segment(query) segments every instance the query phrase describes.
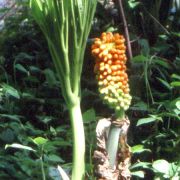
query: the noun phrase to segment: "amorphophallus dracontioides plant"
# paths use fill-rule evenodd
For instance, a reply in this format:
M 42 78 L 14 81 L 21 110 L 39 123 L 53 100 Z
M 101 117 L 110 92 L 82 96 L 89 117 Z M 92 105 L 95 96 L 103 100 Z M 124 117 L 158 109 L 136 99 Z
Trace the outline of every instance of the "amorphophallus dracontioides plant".
M 49 50 L 51 54 L 61 85 L 61 90 L 69 111 L 70 117 L 73 133 L 73 161 L 72 180 L 82 180 L 84 176 L 84 163 L 85 143 L 83 123 L 81 111 L 80 106 L 80 79 L 81 75 L 84 56 L 85 49 L 89 32 L 91 27 L 91 23 L 94 15 L 97 3 L 97 0 L 30 0 L 30 6 L 32 10 L 32 14 L 39 25 L 45 36 L 48 44 Z
M 117 33 L 114 34 L 110 32 L 102 33 L 100 38 L 95 38 L 94 42 L 92 46 L 92 54 L 95 58 L 95 65 L 94 70 L 96 74 L 96 78 L 98 83 L 100 95 L 105 103 L 109 105 L 109 107 L 115 109 L 115 120 L 112 124 L 109 132 L 108 139 L 106 143 L 106 147 L 100 144 L 101 140 L 98 140 L 99 148 L 101 152 L 95 153 L 96 159 L 100 158 L 105 162 L 104 158 L 106 154 L 100 156 L 102 149 L 107 150 L 109 162 L 109 166 L 111 166 L 112 170 L 117 166 L 118 162 L 118 146 L 127 146 L 126 141 L 124 138 L 125 136 L 120 140 L 120 136 L 125 133 L 129 126 L 127 119 L 125 116 L 125 111 L 128 109 L 131 102 L 131 97 L 129 93 L 129 89 L 128 76 L 126 72 L 126 63 L 127 59 L 125 54 L 126 50 L 125 43 L 124 45 L 125 40 L 123 36 Z M 101 178 L 109 179 L 116 179 L 118 175 L 112 175 L 112 177 L 106 172 L 102 172 L 103 167 L 100 168 L 101 165 L 97 166 L 98 170 L 97 174 L 101 174 Z M 100 132 L 97 128 L 98 135 L 97 139 L 102 137 L 98 134 L 104 134 L 104 132 Z M 104 125 L 106 123 L 108 124 L 105 120 L 104 123 L 99 122 Z M 122 151 L 129 150 L 124 148 Z M 107 167 L 103 168 L 106 171 Z M 122 144 L 118 142 L 121 140 Z M 104 162 L 105 166 L 108 164 Z M 129 173 L 127 176 L 130 177 Z M 127 156 L 129 157 L 129 153 Z

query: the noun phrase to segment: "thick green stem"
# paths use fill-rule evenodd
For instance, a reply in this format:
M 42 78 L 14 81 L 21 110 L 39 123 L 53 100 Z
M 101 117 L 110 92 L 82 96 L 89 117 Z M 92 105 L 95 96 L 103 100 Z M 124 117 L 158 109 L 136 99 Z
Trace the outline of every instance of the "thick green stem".
M 112 124 L 109 132 L 107 144 L 107 150 L 109 157 L 109 162 L 111 167 L 114 168 L 116 165 L 117 154 L 119 142 L 119 137 L 121 132 L 121 128 L 116 126 Z M 116 111 L 116 115 L 115 113 L 117 119 L 122 119 L 124 116 L 124 111 Z
M 70 113 L 70 117 L 72 126 L 73 134 L 73 140 L 74 144 L 73 149 L 73 165 L 72 180 L 83 180 L 84 178 L 84 174 L 85 168 L 84 170 L 85 164 L 84 160 L 85 150 L 85 145 L 84 128 L 83 123 L 81 110 L 80 107 L 80 102 L 78 99 L 78 102 L 69 108 Z

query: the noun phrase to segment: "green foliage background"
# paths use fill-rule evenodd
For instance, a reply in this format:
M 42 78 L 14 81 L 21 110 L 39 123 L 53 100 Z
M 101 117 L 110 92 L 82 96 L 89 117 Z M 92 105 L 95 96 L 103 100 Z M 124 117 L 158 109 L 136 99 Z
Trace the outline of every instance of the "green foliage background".
M 19 1 L 21 8 L 14 14 L 6 18 L 4 27 L 0 32 L 0 145 L 0 179 L 30 179 L 42 179 L 42 171 L 44 171 L 48 179 L 55 179 L 59 176 L 56 169 L 56 165 L 60 165 L 69 173 L 71 169 L 72 149 L 72 134 L 68 119 L 67 108 L 61 94 L 60 89 L 61 85 L 56 75 L 45 39 L 42 34 L 39 28 L 33 20 L 26 4 Z M 131 170 L 134 179 L 176 179 L 180 178 L 180 116 L 180 73 L 180 6 L 178 2 L 169 0 L 168 2 L 158 0 L 148 1 L 128 0 L 130 1 L 124 2 L 124 6 L 129 27 L 131 43 L 133 51 L 133 59 L 129 60 L 128 69 L 130 80 L 131 93 L 133 97 L 133 101 L 128 113 L 131 124 L 129 132 L 129 143 L 133 151 Z M 93 71 L 94 61 L 90 53 L 90 45 L 92 38 L 97 37 L 102 31 L 118 31 L 123 33 L 123 25 L 118 10 L 118 3 L 113 7 L 108 6 L 106 1 L 103 3 L 98 3 L 96 14 L 92 27 L 91 34 L 87 43 L 87 48 L 84 63 L 82 79 L 82 107 L 86 137 L 86 173 L 87 179 L 94 179 L 93 174 L 92 155 L 95 148 L 95 128 L 97 120 L 101 117 L 106 117 L 110 116 L 112 112 L 103 104 L 99 97 L 96 83 Z M 3 9 L 0 13 L 3 13 L 9 9 Z

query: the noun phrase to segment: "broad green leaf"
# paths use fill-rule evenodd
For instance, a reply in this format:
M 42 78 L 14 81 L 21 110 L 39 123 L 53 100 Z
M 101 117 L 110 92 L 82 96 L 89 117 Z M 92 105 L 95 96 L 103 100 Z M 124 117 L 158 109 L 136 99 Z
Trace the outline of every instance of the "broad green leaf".
M 64 160 L 58 156 L 53 154 L 48 156 L 48 160 L 54 162 L 64 163 Z
M 24 52 L 20 52 L 22 53 L 19 53 L 15 58 L 16 63 L 17 61 L 21 61 L 22 62 L 24 60 L 28 61 L 27 60 L 31 61 L 34 57 Z
M 179 80 L 180 80 L 180 76 L 176 74 L 172 74 L 171 78 L 173 78 Z
M 179 178 L 180 172 L 180 166 L 179 166 L 177 162 L 177 164 L 175 163 L 170 163 L 169 174 L 172 178 L 173 177 L 175 178 L 171 180 L 175 180 L 178 176 Z M 177 180 L 179 180 L 178 178 Z
M 106 32 L 114 32 L 118 30 L 118 29 L 112 26 L 111 26 L 107 28 Z
M 4 83 L 2 84 L 1 85 L 3 89 L 4 92 L 5 90 L 5 93 L 9 95 L 14 97 L 15 98 L 20 99 L 20 97 L 19 93 L 16 89 L 11 86 L 7 84 Z
M 27 72 L 26 68 L 23 68 L 25 67 L 20 64 L 16 64 L 15 67 L 16 69 L 24 73 L 28 74 L 28 70 Z
M 54 72 L 50 69 L 45 69 L 44 72 L 46 79 L 46 80 L 50 86 L 56 85 L 57 83 L 57 82 Z
M 176 36 L 180 38 L 180 33 L 178 32 L 170 32 L 175 36 Z M 177 4 L 178 2 L 180 6 L 180 4 L 178 0 L 176 0 L 177 2 Z M 180 8 L 180 7 L 179 6 L 179 8 Z
M 153 162 L 152 167 L 157 171 L 164 174 L 168 174 L 170 166 L 170 165 L 166 160 L 162 159 L 158 160 L 157 160 Z
M 147 57 L 143 55 L 139 55 L 132 58 L 132 60 L 133 62 L 138 63 L 143 63 L 148 60 L 148 57 Z
M 156 118 L 152 117 L 147 117 L 149 118 L 145 118 L 139 119 L 136 126 L 138 126 L 146 124 L 151 123 L 156 121 Z
M 157 58 L 153 58 L 153 63 L 157 64 L 165 68 L 169 69 L 170 67 L 169 63 L 164 60 L 161 59 L 156 57 Z
M 32 148 L 31 147 L 22 145 L 17 143 L 12 143 L 14 144 L 7 144 L 5 147 L 5 149 L 10 148 L 14 148 L 26 150 L 32 151 L 36 152 L 34 151 L 37 151 Z
M 173 81 L 172 83 L 171 81 L 171 86 L 174 87 L 180 87 L 180 81 Z
M 42 137 L 39 137 L 32 139 L 34 143 L 38 145 L 38 146 L 43 145 L 47 143 L 48 139 L 46 139 Z
M 145 173 L 143 172 L 145 171 L 135 171 L 130 173 L 132 174 L 130 175 L 135 176 L 140 178 L 144 178 Z
M 140 3 L 139 1 L 133 0 L 128 0 L 129 7 L 132 9 L 136 8 Z
M 84 123 L 88 123 L 96 120 L 96 114 L 94 109 L 92 108 L 83 113 L 83 119 Z
M 140 145 L 136 145 L 131 148 L 132 152 L 135 153 L 141 153 L 146 151 L 151 152 L 151 150 L 149 149 L 145 149 L 143 145 L 139 144 Z
M 139 102 L 130 107 L 130 109 L 135 110 L 143 111 L 147 111 L 148 109 L 148 108 L 147 104 L 141 101 L 142 102 Z
M 180 111 L 180 100 L 178 100 L 175 105 L 176 105 L 176 106 Z

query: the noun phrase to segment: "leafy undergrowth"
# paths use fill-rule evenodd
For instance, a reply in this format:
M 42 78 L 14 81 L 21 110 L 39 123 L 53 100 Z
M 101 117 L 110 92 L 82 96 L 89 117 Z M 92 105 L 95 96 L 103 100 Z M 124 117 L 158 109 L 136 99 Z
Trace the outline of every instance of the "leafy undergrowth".
M 45 40 L 41 32 L 28 13 L 26 6 L 20 10 L 17 14 L 6 19 L 5 26 L 0 33 L 0 145 L 0 179 L 35 179 L 41 179 L 44 174 L 49 179 L 57 179 L 59 176 L 56 168 L 59 164 L 69 175 L 71 171 L 72 151 L 72 134 L 69 122 L 67 109 L 60 91 L 61 86 L 55 73 Z M 178 26 L 175 21 L 176 17 L 176 13 L 171 23 L 170 35 L 160 31 L 151 39 L 143 34 L 138 24 L 131 24 L 130 31 L 132 38 L 139 38 L 132 44 L 134 57 L 129 64 L 128 73 L 130 77 L 130 86 L 132 98 L 132 104 L 127 113 L 131 122 L 131 126 L 129 132 L 129 144 L 132 148 L 132 163 L 130 167 L 133 179 L 178 179 L 180 172 L 180 120 L 179 116 L 180 112 L 180 54 L 179 33 L 176 27 Z M 97 120 L 102 117 L 108 117 L 113 113 L 102 101 L 99 97 L 97 85 L 93 71 L 94 64 L 90 52 L 90 45 L 88 40 L 82 78 L 82 107 L 86 138 L 86 173 L 87 179 L 93 179 L 93 168 L 92 157 L 95 146 L 95 129 Z M 119 24 L 116 9 L 111 12 L 99 4 L 91 34 L 92 39 L 105 30 L 110 30 L 123 29 Z M 141 8 L 140 4 L 133 4 L 134 1 L 129 1 L 128 8 L 129 18 L 139 18 L 137 11 L 144 13 Z M 143 25 L 145 32 L 148 29 L 149 23 Z M 132 15 L 131 10 L 136 13 Z M 108 17 L 103 20 L 103 16 Z

